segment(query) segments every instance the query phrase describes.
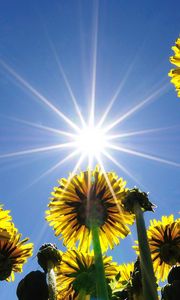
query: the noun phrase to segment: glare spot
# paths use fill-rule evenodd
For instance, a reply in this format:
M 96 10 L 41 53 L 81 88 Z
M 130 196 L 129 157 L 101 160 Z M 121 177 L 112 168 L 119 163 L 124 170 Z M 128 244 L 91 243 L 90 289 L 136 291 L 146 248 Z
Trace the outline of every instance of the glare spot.
M 107 145 L 107 136 L 102 129 L 94 127 L 85 127 L 87 128 L 83 128 L 77 136 L 76 134 L 75 143 L 76 147 L 79 151 L 81 153 L 89 156 L 89 155 L 94 157 L 95 156 L 101 154 L 105 149 Z

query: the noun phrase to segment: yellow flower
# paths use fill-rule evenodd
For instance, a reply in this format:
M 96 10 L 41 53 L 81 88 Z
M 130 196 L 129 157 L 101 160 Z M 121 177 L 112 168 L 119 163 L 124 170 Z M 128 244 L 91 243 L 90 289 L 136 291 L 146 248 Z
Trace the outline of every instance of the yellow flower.
M 168 216 L 162 216 L 161 221 L 153 220 L 150 221 L 150 226 L 147 231 L 147 234 L 151 253 L 151 257 L 153 262 L 154 271 L 157 279 L 164 281 L 167 277 L 169 271 L 172 265 L 180 262 L 180 219 L 174 220 L 174 215 Z M 137 246 L 133 247 L 138 250 Z
M 88 250 L 90 246 L 92 238 L 91 229 L 91 222 L 95 222 L 99 227 L 99 234 L 102 251 L 107 250 L 108 246 L 112 249 L 114 245 L 119 243 L 119 238 L 123 238 L 131 232 L 126 224 L 132 224 L 134 220 L 134 216 L 124 210 L 122 206 L 122 200 L 126 193 L 127 189 L 125 189 L 126 182 L 122 178 L 118 178 L 116 174 L 112 172 L 104 174 L 97 166 L 94 171 L 88 170 L 77 175 L 70 175 L 68 179 L 64 179 L 59 180 L 59 187 L 55 187 L 52 194 L 53 198 L 50 201 L 46 219 L 55 230 L 55 235 L 64 238 L 64 245 L 72 249 L 79 241 L 79 250 Z
M 92 297 L 96 297 L 96 273 L 95 268 L 94 257 L 92 254 L 80 251 L 76 250 L 69 250 L 62 255 L 62 260 L 58 268 L 56 268 L 56 276 L 57 284 L 58 300 L 78 299 L 78 296 L 81 290 L 84 290 L 86 295 L 91 295 Z M 108 281 L 114 278 L 118 272 L 116 263 L 112 263 L 112 257 L 108 257 L 104 256 L 103 259 L 104 266 L 106 278 Z
M 177 66 L 177 68 L 173 69 L 171 69 L 168 75 L 172 78 L 171 81 L 174 85 L 176 89 L 179 98 L 180 96 L 180 38 L 178 38 L 175 43 L 176 45 L 172 47 L 172 49 L 174 52 L 174 56 L 171 56 L 170 58 L 170 62 L 173 64 Z
M 116 289 L 120 290 L 124 288 L 131 278 L 131 274 L 133 273 L 134 269 L 134 262 L 131 263 L 123 264 L 119 266 L 118 265 L 118 270 L 120 274 L 120 277 L 117 283 L 116 288 Z
M 3 210 L 2 206 L 0 204 L 0 230 L 3 229 L 12 228 L 12 222 L 11 224 L 12 218 L 9 214 L 11 212 L 8 210 Z
M 12 223 L 11 231 L 4 229 L 0 229 L 0 280 L 5 280 L 5 279 L 9 281 L 14 280 L 14 272 L 22 272 L 22 269 L 23 265 L 32 254 L 33 244 L 29 243 L 25 244 L 27 242 L 28 238 L 21 240 L 21 235 L 18 231 L 14 226 Z

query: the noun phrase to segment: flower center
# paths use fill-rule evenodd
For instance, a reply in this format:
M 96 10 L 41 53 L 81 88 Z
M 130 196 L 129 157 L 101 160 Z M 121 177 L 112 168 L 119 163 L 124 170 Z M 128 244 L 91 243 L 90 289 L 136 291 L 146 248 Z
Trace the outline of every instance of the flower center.
M 80 272 L 82 273 L 77 274 L 76 278 L 73 282 L 73 286 L 74 290 L 78 292 L 79 291 L 83 288 L 86 292 L 86 294 L 88 294 L 92 296 L 95 293 L 96 289 L 96 279 L 95 266 L 94 264 L 90 266 L 89 269 L 82 271 Z
M 8 278 L 11 274 L 12 270 L 12 266 L 13 266 L 12 262 L 9 257 L 8 257 L 5 255 L 1 253 L 0 254 L 0 280 L 4 280 Z
M 172 241 L 166 243 L 160 247 L 160 254 L 161 260 L 170 265 L 176 264 L 179 260 L 180 262 L 180 248 Z
M 107 206 L 105 203 L 107 199 L 103 198 L 106 188 L 104 186 L 98 194 L 96 192 L 96 187 L 95 183 L 93 183 L 90 189 L 88 196 L 81 193 L 76 187 L 76 192 L 81 201 L 76 209 L 78 222 L 82 225 L 84 225 L 89 228 L 94 221 L 98 226 L 102 226 L 106 221 L 108 216 Z

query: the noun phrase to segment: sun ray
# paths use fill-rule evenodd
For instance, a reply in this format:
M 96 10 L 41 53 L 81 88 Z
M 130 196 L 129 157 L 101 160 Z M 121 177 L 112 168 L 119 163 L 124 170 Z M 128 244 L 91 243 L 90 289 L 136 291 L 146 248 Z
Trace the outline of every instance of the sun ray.
M 110 98 L 109 104 L 107 108 L 99 122 L 97 126 L 97 127 L 101 127 L 105 120 L 113 105 L 117 99 L 121 92 L 125 84 L 134 65 L 134 62 L 133 62 L 128 69 L 126 73 L 123 78 L 123 79 L 120 83 L 111 99 Z
M 92 74 L 92 80 L 91 97 L 91 101 L 90 114 L 89 125 L 92 126 L 94 125 L 95 109 L 95 103 L 96 85 L 96 81 L 97 63 L 97 52 L 98 34 L 98 22 L 99 6 L 97 1 L 96 3 L 94 15 L 93 26 L 94 24 L 93 33 L 94 40 L 93 43 L 93 51 Z
M 91 171 L 93 164 L 93 159 L 92 155 L 89 154 L 88 157 L 88 166 Z
M 76 137 L 76 134 L 71 133 L 66 131 L 64 131 L 57 129 L 47 126 L 40 124 L 36 124 L 38 123 L 31 122 L 24 120 L 12 117 L 6 117 L 9 118 L 11 120 L 24 124 L 37 128 L 42 129 L 46 131 L 52 132 L 55 133 L 69 137 L 74 138 Z
M 154 92 L 149 96 L 136 105 L 121 116 L 116 120 L 113 122 L 108 126 L 105 129 L 106 132 L 113 128 L 117 125 L 119 124 L 133 114 L 143 107 L 147 104 L 156 99 L 157 99 L 157 95 L 158 96 L 166 90 L 169 86 L 169 84 L 165 84 L 162 86 Z
M 49 146 L 44 147 L 36 148 L 25 150 L 14 152 L 2 154 L 0 154 L 0 159 L 3 158 L 9 158 L 13 157 L 26 155 L 31 154 L 43 152 L 48 152 L 54 150 L 68 148 L 75 146 L 74 145 L 73 141 L 72 142 L 60 144 Z
M 66 75 L 59 58 L 57 54 L 57 52 L 54 46 L 54 45 L 48 35 L 48 41 L 50 45 L 51 49 L 53 53 L 59 70 L 63 78 L 68 91 L 75 108 L 76 111 L 78 115 L 80 120 L 83 127 L 85 126 L 85 122 L 79 107 L 75 96 L 70 85 L 69 80 L 68 80 Z
M 171 129 L 179 126 L 170 126 L 168 127 L 154 128 L 150 129 L 140 130 L 138 131 L 126 132 L 119 134 L 109 135 L 107 136 L 107 140 L 116 139 L 124 137 L 134 136 L 136 135 L 140 135 L 156 132 L 158 132 Z
M 66 116 L 58 109 L 45 97 L 39 92 L 31 85 L 24 79 L 13 69 L 3 61 L 0 58 L 0 63 L 8 73 L 12 76 L 24 87 L 43 103 L 53 111 L 59 116 L 69 125 L 75 130 L 78 132 L 79 131 L 79 127 Z
M 143 152 L 136 151 L 131 149 L 118 146 L 112 145 L 108 145 L 109 148 L 122 152 L 136 156 L 150 160 L 162 163 L 173 166 L 178 167 L 180 167 L 180 163 L 177 163 L 173 161 L 164 159 L 153 155 L 147 154 Z
M 130 177 L 128 178 L 131 178 L 134 182 L 138 183 L 139 186 L 141 186 L 141 185 L 135 177 L 121 164 L 113 157 L 106 151 L 103 151 L 102 153 L 117 166 L 127 175 Z
M 100 157 L 98 156 L 96 156 L 98 162 L 101 168 L 104 175 L 106 181 L 111 192 L 117 206 L 120 213 L 122 213 L 122 209 L 118 203 L 116 196 L 110 182 L 105 170 L 102 162 Z M 132 234 L 131 232 L 131 236 L 130 238 L 133 246 L 134 242 L 134 239 Z
M 41 178 L 47 175 L 51 172 L 56 168 L 60 166 L 61 163 L 61 165 L 65 162 L 67 162 L 67 160 L 72 158 L 74 156 L 76 155 L 75 153 L 73 154 L 75 155 L 71 154 L 66 157 L 61 161 L 49 170 L 48 171 L 44 173 L 39 177 L 32 183 L 27 188 L 31 187 L 33 185 L 38 182 Z M 37 238 L 35 244 L 38 250 L 39 246 L 38 246 L 39 244 L 39 239 L 40 241 L 43 237 L 46 231 L 46 230 L 48 227 L 47 223 L 46 223 L 39 232 L 39 235 L 38 233 Z M 77 170 L 82 162 L 84 158 L 83 155 L 81 155 L 76 164 L 74 168 L 73 169 L 72 174 L 75 174 Z M 78 151 L 73 151 L 76 152 Z
M 51 173 L 58 168 L 63 164 L 68 161 L 72 158 L 76 156 L 79 152 L 80 151 L 76 150 L 74 151 L 70 154 L 68 155 L 57 163 L 58 164 L 53 165 L 51 168 L 44 172 L 29 185 L 28 188 L 40 181 L 40 180 Z M 74 173 L 82 162 L 84 158 L 84 157 L 81 153 L 81 155 L 76 164 L 74 169 L 73 170 Z

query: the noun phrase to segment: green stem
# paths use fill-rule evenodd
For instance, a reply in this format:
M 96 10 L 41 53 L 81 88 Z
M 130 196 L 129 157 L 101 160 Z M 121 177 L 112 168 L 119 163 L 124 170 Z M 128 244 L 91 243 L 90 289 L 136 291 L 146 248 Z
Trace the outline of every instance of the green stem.
M 99 228 L 94 221 L 91 225 L 92 235 L 93 247 L 94 251 L 94 255 L 96 272 L 96 283 L 97 299 L 100 300 L 107 300 L 109 299 L 108 294 L 107 284 L 106 281 L 104 267 L 103 261 L 101 248 L 99 236 Z
M 136 295 L 138 294 L 134 294 L 133 296 L 133 300 L 144 300 L 144 298 L 142 294 Z
M 56 293 L 56 278 L 54 272 L 54 268 L 53 270 L 54 264 L 50 261 L 48 261 L 47 264 L 47 279 L 48 283 L 49 295 L 49 300 L 57 300 Z
M 152 262 L 151 257 L 150 250 L 148 242 L 145 224 L 142 210 L 138 202 L 134 205 L 134 210 L 136 217 L 136 224 L 138 237 L 140 256 L 140 262 L 142 277 L 142 282 L 143 290 L 144 300 L 150 300 L 148 299 L 154 300 L 158 300 L 156 281 L 154 274 Z
M 86 300 L 86 291 L 83 289 L 82 288 L 79 292 L 78 296 L 78 300 Z

